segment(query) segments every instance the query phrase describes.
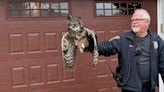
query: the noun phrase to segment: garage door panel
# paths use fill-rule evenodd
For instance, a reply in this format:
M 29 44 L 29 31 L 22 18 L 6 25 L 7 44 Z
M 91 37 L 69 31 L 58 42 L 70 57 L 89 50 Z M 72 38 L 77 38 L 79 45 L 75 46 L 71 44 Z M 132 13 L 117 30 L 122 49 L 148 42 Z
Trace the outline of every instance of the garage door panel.
M 71 81 L 69 82 L 74 81 L 76 80 L 75 77 L 75 72 L 74 71 L 72 72 L 65 70 L 65 67 L 63 70 L 63 82 L 68 82 Z
M 14 88 L 18 87 L 22 87 L 27 86 L 26 80 L 25 75 L 26 77 L 25 72 L 25 67 L 16 67 L 11 69 L 12 71 L 12 87 Z
M 102 41 L 106 39 L 105 36 L 106 38 L 106 31 L 100 30 L 96 30 L 96 34 L 99 41 Z
M 108 88 L 101 88 L 97 90 L 99 91 L 97 92 L 110 92 Z
M 42 47 L 40 47 L 44 45 L 41 45 L 41 36 L 40 35 L 42 34 L 38 33 L 27 33 L 27 44 L 28 50 L 27 48 L 28 53 L 41 53 L 42 51 L 41 52 L 42 48 L 41 50 Z
M 30 85 L 40 85 L 44 83 L 43 78 L 43 70 L 41 69 L 43 69 L 42 65 L 31 65 L 30 67 L 29 65 L 30 72 L 29 70 L 30 74 L 29 72 L 30 78 Z
M 117 87 L 112 87 L 112 88 L 111 92 L 121 92 L 121 90 Z
M 97 92 L 120 92 L 120 89 L 119 91 L 118 86 L 117 88 L 113 81 L 110 82 L 106 83 L 98 83 L 101 85 L 97 85 Z
M 122 33 L 122 30 L 118 29 L 111 29 L 113 30 L 109 30 L 108 33 L 108 39 L 110 39 L 114 37 L 115 36 L 120 35 L 118 34 Z
M 59 71 L 60 73 L 58 66 L 59 68 L 58 64 L 49 64 L 46 66 L 47 72 L 47 78 L 46 76 L 47 80 L 48 85 L 49 84 L 53 83 L 57 83 L 60 82 L 60 78 Z
M 128 32 L 132 30 L 124 29 L 123 32 Z
M 58 46 L 57 48 L 58 42 L 57 33 L 53 32 L 46 32 L 48 33 L 44 33 L 45 39 L 45 48 L 46 52 L 52 52 L 58 50 Z
M 108 74 L 106 65 L 105 61 L 106 63 L 106 60 L 99 60 L 99 64 L 96 70 L 97 70 L 97 76 L 98 78 L 103 77 L 108 77 Z
M 23 34 L 21 33 L 12 33 L 10 34 L 9 35 L 9 46 L 10 54 L 24 54 L 24 47 L 23 44 L 24 46 L 23 41 Z

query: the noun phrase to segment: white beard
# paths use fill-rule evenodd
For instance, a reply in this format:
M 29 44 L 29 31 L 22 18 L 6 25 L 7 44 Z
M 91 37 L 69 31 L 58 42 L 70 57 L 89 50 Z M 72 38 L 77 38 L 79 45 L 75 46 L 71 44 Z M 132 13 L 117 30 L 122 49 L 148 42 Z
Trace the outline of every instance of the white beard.
M 136 27 L 132 27 L 132 31 L 135 33 L 139 32 L 140 30 L 140 28 Z

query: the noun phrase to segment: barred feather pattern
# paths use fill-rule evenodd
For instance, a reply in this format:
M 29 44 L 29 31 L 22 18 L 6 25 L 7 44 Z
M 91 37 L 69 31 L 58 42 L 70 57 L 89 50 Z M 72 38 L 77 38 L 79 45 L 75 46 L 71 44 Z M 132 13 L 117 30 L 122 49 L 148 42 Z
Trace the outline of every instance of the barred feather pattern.
M 61 41 L 62 45 L 61 43 L 62 47 L 61 45 L 62 49 L 62 54 L 65 66 L 66 69 L 72 71 L 73 71 L 75 66 L 75 62 L 76 48 L 78 47 L 76 47 L 74 42 L 72 38 L 70 37 L 69 37 L 68 33 L 64 34 Z

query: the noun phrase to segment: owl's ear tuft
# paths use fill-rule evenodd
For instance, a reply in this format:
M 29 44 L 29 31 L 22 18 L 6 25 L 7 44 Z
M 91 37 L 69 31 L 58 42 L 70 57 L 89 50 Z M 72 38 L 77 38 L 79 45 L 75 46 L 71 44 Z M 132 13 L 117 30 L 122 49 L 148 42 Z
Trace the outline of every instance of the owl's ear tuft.
M 68 19 L 70 20 L 72 17 L 71 15 L 68 15 L 67 18 Z

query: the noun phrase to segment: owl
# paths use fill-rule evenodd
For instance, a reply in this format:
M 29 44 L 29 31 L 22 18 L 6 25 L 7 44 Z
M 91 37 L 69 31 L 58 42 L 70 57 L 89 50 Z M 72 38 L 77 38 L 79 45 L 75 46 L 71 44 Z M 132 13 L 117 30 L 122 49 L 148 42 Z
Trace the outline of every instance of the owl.
M 88 51 L 92 52 L 93 60 L 93 66 L 95 67 L 97 65 L 98 61 L 98 55 L 99 57 L 97 45 L 97 40 L 96 36 L 94 32 L 85 27 L 84 26 L 82 21 L 80 17 L 76 16 L 71 16 L 70 14 L 67 18 L 67 32 L 63 35 L 61 40 L 62 54 L 63 59 L 65 67 L 67 70 L 71 71 L 75 70 L 75 65 L 76 61 L 75 63 L 76 53 L 76 49 L 79 49 L 81 53 L 88 52 Z M 78 44 L 75 43 L 78 42 Z

